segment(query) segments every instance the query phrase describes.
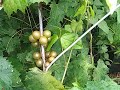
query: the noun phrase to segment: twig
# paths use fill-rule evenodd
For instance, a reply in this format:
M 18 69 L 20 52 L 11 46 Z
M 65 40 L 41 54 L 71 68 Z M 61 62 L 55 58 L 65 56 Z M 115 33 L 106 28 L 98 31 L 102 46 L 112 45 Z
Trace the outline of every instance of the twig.
M 26 9 L 28 16 L 28 17 L 30 24 L 32 30 L 32 25 L 30 17 L 28 10 L 29 9 Z
M 43 35 L 43 28 L 42 15 L 41 13 L 42 9 L 41 4 L 38 5 L 39 18 L 39 23 L 40 33 L 42 37 Z M 41 51 L 40 49 L 41 53 L 41 54 L 43 62 L 43 71 L 45 71 L 45 50 L 43 45 L 41 45 Z
M 74 42 L 67 48 L 54 59 L 46 69 L 47 72 L 48 70 L 51 66 L 51 65 L 55 63 L 58 59 L 59 58 L 70 49 L 79 41 L 86 35 L 94 28 L 101 22 L 110 15 L 111 15 L 111 11 L 109 12 L 97 22 L 84 33 Z M 119 5 L 117 5 L 115 9 L 114 10 L 114 11 L 120 7 L 120 3 Z
M 29 26 L 31 26 L 31 25 L 23 20 L 16 17 L 10 16 L 10 17 L 20 21 L 24 23 Z M 7 16 L 7 15 L 6 14 L 6 16 Z
M 7 50 L 11 41 L 15 35 L 22 31 L 26 29 L 27 30 L 32 28 L 24 28 L 14 33 L 10 38 L 7 44 L 6 49 Z
M 35 28 L 37 28 L 37 25 L 33 16 L 33 15 L 31 11 L 29 7 L 28 9 L 31 15 L 31 19 L 32 18 L 35 25 Z
M 62 78 L 61 83 L 63 83 L 65 77 L 68 67 L 72 53 L 72 51 L 71 49 L 68 60 L 65 67 L 64 73 Z
M 93 66 L 94 64 L 93 55 L 92 44 L 93 40 L 92 37 L 93 39 L 92 34 L 90 31 L 89 35 L 90 33 L 90 52 L 91 62 Z

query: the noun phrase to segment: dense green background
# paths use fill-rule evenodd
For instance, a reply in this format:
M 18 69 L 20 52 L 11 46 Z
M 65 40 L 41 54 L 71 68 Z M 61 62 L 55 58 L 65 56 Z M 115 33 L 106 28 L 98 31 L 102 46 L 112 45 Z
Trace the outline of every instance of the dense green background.
M 120 85 L 113 81 L 108 75 L 110 66 L 115 65 L 119 66 L 120 61 L 119 56 L 120 58 L 120 9 L 119 9 L 102 22 L 90 32 L 70 50 L 61 57 L 59 59 L 50 69 L 47 73 L 43 72 L 37 68 L 32 57 L 33 52 L 37 51 L 40 49 L 32 47 L 28 39 L 28 38 L 32 31 L 39 28 L 38 7 L 38 3 L 41 2 L 43 18 L 43 22 L 44 28 L 50 30 L 54 36 L 53 41 L 48 46 L 47 50 L 52 49 L 50 50 L 55 50 L 58 54 L 66 48 L 72 43 L 89 28 L 106 14 L 109 10 L 105 0 L 4 0 L 3 4 L 3 8 L 0 12 L 0 90 L 120 90 Z M 120 67 L 116 67 L 113 72 L 118 72 Z M 63 75 L 67 67 L 67 72 L 64 78 L 63 76 Z

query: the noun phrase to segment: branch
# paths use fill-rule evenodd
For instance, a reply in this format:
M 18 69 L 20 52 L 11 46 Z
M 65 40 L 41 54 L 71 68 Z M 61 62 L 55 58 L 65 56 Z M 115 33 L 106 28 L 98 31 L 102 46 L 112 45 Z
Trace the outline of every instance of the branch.
M 74 42 L 67 48 L 54 59 L 46 69 L 47 72 L 48 70 L 51 66 L 53 64 L 65 53 L 70 49 L 79 41 L 93 29 L 101 22 L 110 15 L 111 15 L 111 11 L 109 12 L 97 22 L 84 33 Z M 118 9 L 120 6 L 120 3 L 119 6 L 118 4 L 114 10 L 115 12 L 117 8 Z
M 40 3 L 38 8 L 39 16 L 39 27 L 41 36 L 43 36 L 43 27 L 42 16 L 42 12 L 41 14 L 42 8 Z M 45 71 L 45 50 L 43 45 L 41 45 L 41 50 L 40 50 L 43 62 L 43 71 Z
M 67 63 L 66 63 L 64 72 L 61 82 L 62 84 L 64 80 L 67 72 L 68 66 L 72 55 L 72 51 L 71 49 L 69 56 Z

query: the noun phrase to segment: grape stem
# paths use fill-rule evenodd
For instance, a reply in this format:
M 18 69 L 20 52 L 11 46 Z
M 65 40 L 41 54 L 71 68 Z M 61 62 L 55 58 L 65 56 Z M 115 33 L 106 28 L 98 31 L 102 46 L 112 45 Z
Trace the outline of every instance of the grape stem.
M 39 19 L 39 27 L 41 36 L 43 36 L 43 25 L 42 16 L 42 12 L 41 14 L 42 8 L 41 3 L 39 3 L 38 7 Z M 45 71 L 45 49 L 43 45 L 41 45 L 41 50 L 40 48 L 41 55 L 43 62 L 43 71 Z
M 106 18 L 110 15 L 111 15 L 111 11 L 109 12 L 97 22 L 84 33 L 76 40 L 74 41 L 76 42 L 74 42 L 67 48 L 56 57 L 49 65 L 46 69 L 47 72 L 48 70 L 52 65 L 53 64 L 65 53 L 70 49 L 79 41 L 85 36 L 93 29 Z M 119 6 L 118 4 L 114 10 L 115 11 L 120 7 L 120 3 Z

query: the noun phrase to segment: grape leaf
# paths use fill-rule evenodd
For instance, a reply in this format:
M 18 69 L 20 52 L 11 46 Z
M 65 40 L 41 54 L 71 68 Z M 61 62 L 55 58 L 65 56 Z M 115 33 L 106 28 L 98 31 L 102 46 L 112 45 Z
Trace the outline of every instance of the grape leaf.
M 27 59 L 32 59 L 28 57 L 29 53 L 30 55 L 31 58 L 32 54 L 30 54 L 32 52 L 28 53 L 28 51 L 25 51 L 17 54 L 17 59 L 18 57 L 19 61 L 25 63 L 26 62 L 26 58 Z M 31 61 L 32 60 L 30 60 L 30 61 Z
M 22 85 L 22 84 L 21 80 L 19 76 L 20 76 L 20 73 L 15 69 L 13 69 L 12 76 L 11 75 L 12 83 L 12 87 L 17 87 Z
M 56 27 L 60 27 L 61 25 L 60 21 L 63 21 L 63 19 L 65 15 L 71 18 L 73 18 L 76 10 L 78 6 L 78 2 L 79 3 L 81 2 L 78 0 L 60 0 L 58 4 L 57 4 L 54 2 L 52 2 L 51 6 L 50 4 L 51 9 L 50 14 L 50 18 L 48 22 L 46 27 L 50 29 L 51 30 L 55 28 Z
M 8 14 L 9 17 L 14 11 L 16 13 L 18 9 L 23 12 L 25 13 L 25 10 L 27 6 L 33 3 L 38 2 L 43 2 L 47 3 L 51 0 L 5 0 L 3 4 L 5 12 Z
M 75 32 L 73 33 L 77 32 L 81 32 L 83 29 L 83 22 L 84 21 L 80 20 L 77 22 L 76 20 L 72 20 L 71 24 L 69 25 L 65 25 L 65 30 L 67 30 L 69 32 Z
M 65 61 L 63 57 L 59 58 L 59 59 L 55 64 L 54 63 L 50 69 L 50 71 L 54 73 L 54 77 L 58 80 L 61 81 L 62 79 L 65 67 L 64 68 L 65 62 Z
M 83 22 L 82 20 L 79 20 L 78 22 L 74 20 L 72 20 L 71 24 L 71 28 L 73 32 L 81 32 L 83 28 L 83 24 L 82 26 Z
M 12 66 L 11 65 L 5 58 L 1 57 L 0 58 L 0 83 L 3 89 L 10 90 L 12 90 L 12 82 L 11 78 L 13 70 Z
M 39 2 L 37 3 L 41 2 L 45 2 L 47 4 L 51 1 L 49 0 L 26 0 L 30 3 L 32 3 Z
M 104 21 L 103 21 L 97 26 L 101 29 L 107 34 L 109 33 L 109 28 L 106 22 Z
M 16 54 L 13 55 L 13 53 L 9 58 L 8 56 L 9 63 L 10 61 L 12 65 L 17 71 L 21 72 L 23 69 L 23 65 L 22 64 L 18 59 Z
M 47 72 L 43 72 L 37 68 L 35 67 L 36 68 L 32 68 L 31 71 L 28 72 L 26 77 L 25 82 L 27 89 L 28 90 L 64 90 L 64 86 L 52 76 L 48 73 Z
M 94 81 L 106 80 L 105 79 L 107 76 L 107 74 L 109 71 L 108 67 L 106 66 L 102 60 L 99 60 L 97 65 L 97 69 L 96 67 L 93 74 L 93 76 Z M 101 66 L 102 66 L 102 67 L 101 68 Z
M 5 12 L 8 14 L 9 17 L 13 12 L 17 12 L 18 9 L 22 11 L 23 12 L 25 12 L 25 8 L 29 5 L 28 4 L 27 0 L 5 0 L 3 4 Z
M 12 90 L 12 87 L 16 87 L 21 85 L 22 83 L 21 84 L 21 79 L 19 77 L 20 75 L 18 71 L 12 67 L 11 63 L 8 62 L 5 58 L 1 57 L 0 58 L 0 85 L 2 88 L 3 89 L 8 90 Z
M 14 36 L 12 35 L 17 31 L 15 30 L 20 28 L 20 22 L 17 22 L 19 21 L 14 18 L 8 18 L 6 14 L 4 13 L 6 12 L 0 11 L 0 32 L 2 36 L 6 35 L 10 36 Z
M 61 38 L 61 44 L 64 49 L 65 49 L 73 43 L 78 37 L 78 35 L 74 33 L 66 33 L 62 35 Z M 82 42 L 80 40 L 74 47 L 73 45 L 73 49 L 81 49 L 82 47 Z
M 120 85 L 116 85 L 118 84 L 113 81 L 111 80 L 113 79 L 107 78 L 109 79 L 98 81 L 89 81 L 86 85 L 86 86 L 85 90 L 120 90 Z
M 19 22 L 15 19 L 11 18 L 10 20 L 6 15 L 5 12 L 1 11 L 0 12 L 0 24 L 1 22 L 0 27 L 0 38 L 1 38 L 0 42 L 1 46 L 0 44 L 0 50 L 1 52 L 7 50 L 8 54 L 9 53 L 13 51 L 17 48 L 18 48 L 18 47 L 20 44 L 20 40 L 18 34 L 14 34 L 18 31 L 16 30 L 20 28 L 20 22 Z
M 19 44 L 20 46 L 20 42 L 18 37 L 11 38 L 11 37 L 7 36 L 3 37 L 2 40 L 3 48 L 7 50 L 8 54 L 9 53 L 15 50 L 15 47 L 16 49 Z M 11 39 L 10 41 L 10 37 Z
M 87 82 L 90 78 L 90 75 L 89 77 L 91 70 L 91 69 L 93 66 L 89 63 L 90 59 L 90 58 L 87 53 L 88 53 L 88 49 L 86 48 L 85 48 L 81 50 L 81 54 L 77 55 L 79 56 L 74 56 L 72 59 L 70 65 L 69 63 L 69 68 L 68 68 L 65 80 L 66 85 L 71 86 L 73 82 L 78 82 L 78 86 L 83 87 L 85 86 Z

